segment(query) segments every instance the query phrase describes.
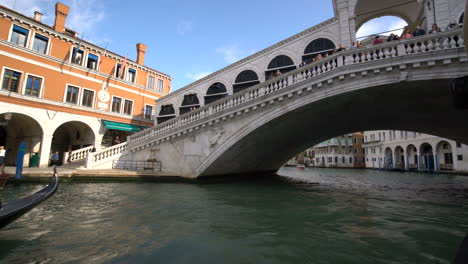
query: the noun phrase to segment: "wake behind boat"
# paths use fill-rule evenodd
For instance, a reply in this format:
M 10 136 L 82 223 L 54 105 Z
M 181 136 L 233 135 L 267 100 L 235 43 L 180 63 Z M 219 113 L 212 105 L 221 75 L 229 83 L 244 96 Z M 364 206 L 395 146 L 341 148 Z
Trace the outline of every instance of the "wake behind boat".
M 11 202 L 6 204 L 1 205 L 0 210 L 0 229 L 4 227 L 17 219 L 34 208 L 35 207 L 52 196 L 58 188 L 58 174 L 54 165 L 54 174 L 50 184 L 35 193 L 28 196 Z

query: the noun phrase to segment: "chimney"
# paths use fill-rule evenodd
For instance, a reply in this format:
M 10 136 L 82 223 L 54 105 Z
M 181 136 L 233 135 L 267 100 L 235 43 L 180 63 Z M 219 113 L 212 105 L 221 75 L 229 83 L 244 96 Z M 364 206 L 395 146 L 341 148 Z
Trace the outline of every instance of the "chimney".
M 137 63 L 141 65 L 144 65 L 144 59 L 147 47 L 147 46 L 141 43 L 139 43 L 136 45 L 137 51 Z
M 66 19 L 70 9 L 69 7 L 61 3 L 57 2 L 55 6 L 56 12 L 56 14 L 54 28 L 56 31 L 63 32 L 65 31 L 65 27 Z
M 35 11 L 34 14 L 34 20 L 36 21 L 41 22 L 42 16 L 43 14 L 38 11 Z

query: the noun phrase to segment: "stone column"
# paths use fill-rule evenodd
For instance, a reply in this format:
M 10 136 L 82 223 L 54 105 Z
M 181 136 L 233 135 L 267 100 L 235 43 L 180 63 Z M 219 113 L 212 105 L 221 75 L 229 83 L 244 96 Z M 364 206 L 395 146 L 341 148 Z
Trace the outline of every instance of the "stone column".
M 418 154 L 418 171 L 421 172 L 422 172 L 422 159 L 421 154 Z
M 438 153 L 436 152 L 434 152 L 434 158 L 433 156 L 434 160 L 434 172 L 438 172 L 439 170 L 438 155 Z
M 447 0 L 433 0 L 433 2 L 434 6 L 432 6 L 433 10 L 432 9 L 432 13 L 435 13 L 435 20 L 439 27 L 443 30 L 445 29 L 450 22 L 450 16 L 448 2 Z
M 40 158 L 39 167 L 48 167 L 49 163 L 50 153 L 53 135 L 43 135 L 42 139 L 41 146 Z
M 408 152 L 406 153 L 405 154 L 405 169 L 406 171 L 410 171 L 410 167 L 409 156 Z

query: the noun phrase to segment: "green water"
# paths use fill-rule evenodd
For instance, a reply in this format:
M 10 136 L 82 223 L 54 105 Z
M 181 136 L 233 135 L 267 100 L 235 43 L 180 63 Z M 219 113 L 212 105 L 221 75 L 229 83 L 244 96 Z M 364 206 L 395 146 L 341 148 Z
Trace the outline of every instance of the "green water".
M 62 183 L 56 195 L 0 232 L 0 263 L 361 263 L 450 263 L 453 259 L 460 242 L 468 230 L 468 177 L 458 176 L 411 174 L 371 171 L 308 169 L 302 171 L 295 168 L 288 168 L 279 171 L 284 177 L 276 177 L 210 184 L 158 183 Z M 2 193 L 4 202 L 39 189 L 40 185 L 27 184 L 17 187 L 8 184 Z

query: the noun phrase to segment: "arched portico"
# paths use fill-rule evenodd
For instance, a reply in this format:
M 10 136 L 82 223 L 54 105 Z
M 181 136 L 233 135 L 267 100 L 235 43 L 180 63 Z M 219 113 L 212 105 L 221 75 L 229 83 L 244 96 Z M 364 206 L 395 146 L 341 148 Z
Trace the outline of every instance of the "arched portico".
M 450 143 L 446 141 L 442 141 L 437 144 L 436 150 L 436 154 L 437 168 L 441 170 L 446 170 L 450 171 L 454 169 L 454 165 L 453 152 L 452 147 Z
M 53 134 L 51 148 L 51 152 L 59 152 L 60 157 L 60 161 L 63 161 L 64 153 L 65 153 L 71 150 L 75 150 L 92 145 L 96 144 L 96 139 L 97 137 L 92 129 L 86 124 L 80 121 L 71 121 L 62 124 L 56 128 Z
M 433 147 L 428 143 L 425 143 L 421 144 L 420 149 L 421 169 L 424 171 L 431 172 L 435 170 L 435 165 L 436 163 L 434 158 L 434 154 Z
M 394 159 L 395 165 L 393 166 L 397 169 L 405 170 L 405 157 L 403 148 L 401 146 L 397 146 L 395 149 L 394 154 Z
M 393 169 L 394 167 L 394 160 L 393 153 L 391 148 L 387 147 L 385 150 L 384 163 L 384 168 L 389 169 Z
M 418 151 L 415 145 L 411 144 L 406 147 L 406 166 L 407 170 L 417 170 L 419 162 Z
M 44 131 L 40 123 L 32 117 L 21 113 L 10 112 L 8 113 L 4 113 L 0 115 L 0 120 L 3 120 L 0 133 L 2 133 L 4 137 L 2 141 L 6 150 L 6 154 L 4 162 L 6 166 L 16 166 L 17 162 L 17 154 L 21 143 L 25 141 L 26 145 L 23 166 L 30 166 L 30 158 L 34 155 L 41 155 L 41 145 Z

